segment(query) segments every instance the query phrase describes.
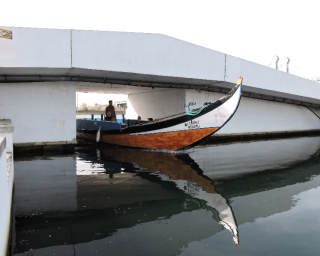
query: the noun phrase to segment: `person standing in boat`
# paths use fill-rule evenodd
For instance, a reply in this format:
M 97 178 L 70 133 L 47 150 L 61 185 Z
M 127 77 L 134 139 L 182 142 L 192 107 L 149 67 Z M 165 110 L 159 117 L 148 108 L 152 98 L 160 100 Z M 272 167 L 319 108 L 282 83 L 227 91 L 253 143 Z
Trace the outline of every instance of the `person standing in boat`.
M 111 117 L 117 118 L 116 117 L 116 115 L 114 106 L 112 104 L 112 100 L 109 100 L 109 106 L 107 106 L 105 110 L 105 114 L 107 117 L 107 112 L 110 111 L 111 113 Z
M 112 121 L 112 117 L 113 119 L 111 112 L 112 111 L 107 111 L 106 114 L 105 121 Z

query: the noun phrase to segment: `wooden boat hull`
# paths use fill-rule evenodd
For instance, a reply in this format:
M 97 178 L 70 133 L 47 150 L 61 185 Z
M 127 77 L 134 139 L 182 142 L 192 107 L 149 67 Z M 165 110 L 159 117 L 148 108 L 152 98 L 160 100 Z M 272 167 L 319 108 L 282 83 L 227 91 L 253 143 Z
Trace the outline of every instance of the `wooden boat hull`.
M 229 121 L 236 111 L 240 102 L 241 92 L 241 88 L 242 78 L 240 82 L 224 97 L 212 104 L 208 104 L 202 108 L 193 113 L 184 113 L 174 118 L 170 118 L 159 120 L 154 122 L 141 125 L 133 126 L 123 129 L 116 129 L 114 123 L 110 122 L 100 122 L 87 120 L 88 124 L 85 124 L 84 120 L 77 120 L 77 137 L 86 139 L 95 140 L 100 142 L 125 146 L 132 147 L 156 149 L 177 150 L 189 146 L 206 137 L 216 132 L 224 126 Z
M 191 130 L 171 132 L 154 134 L 143 134 L 139 135 L 121 134 L 116 135 L 114 134 L 109 134 L 101 132 L 100 137 L 100 142 L 125 146 L 134 147 L 156 149 L 177 150 L 189 146 L 207 136 L 213 133 L 219 129 L 217 128 L 209 128 L 207 129 Z M 94 134 L 78 133 L 78 137 L 86 139 L 95 140 L 97 136 Z

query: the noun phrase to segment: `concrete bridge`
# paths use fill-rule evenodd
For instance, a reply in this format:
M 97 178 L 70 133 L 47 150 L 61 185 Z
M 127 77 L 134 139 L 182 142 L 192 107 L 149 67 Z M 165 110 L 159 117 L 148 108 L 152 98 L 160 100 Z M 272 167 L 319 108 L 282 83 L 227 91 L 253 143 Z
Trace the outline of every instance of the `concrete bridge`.
M 139 114 L 144 119 L 148 117 L 158 118 L 185 111 L 184 103 L 196 102 L 196 107 L 201 106 L 204 102 L 216 100 L 231 88 L 240 76 L 244 77 L 243 97 L 236 115 L 218 134 L 277 132 L 320 130 L 319 112 L 320 104 L 320 85 L 315 82 L 280 71 L 160 34 L 48 29 L 1 27 L 12 32 L 12 39 L 0 38 L 0 119 L 11 119 L 15 128 L 13 139 L 14 145 L 18 146 L 74 143 L 76 135 L 75 108 L 76 104 L 75 92 L 102 93 L 115 93 L 128 94 L 128 103 L 127 118 L 136 118 Z

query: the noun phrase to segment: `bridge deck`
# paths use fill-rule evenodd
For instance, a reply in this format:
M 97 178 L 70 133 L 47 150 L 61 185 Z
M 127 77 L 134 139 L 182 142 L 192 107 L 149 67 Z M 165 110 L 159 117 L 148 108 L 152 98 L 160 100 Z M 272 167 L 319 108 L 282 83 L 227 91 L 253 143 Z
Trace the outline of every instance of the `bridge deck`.
M 2 27 L 13 32 L 13 40 L 4 39 L 0 40 L 0 48 L 5 49 L 0 56 L 0 83 L 51 81 L 72 81 L 76 83 L 77 91 L 84 92 L 117 93 L 129 94 L 157 88 L 182 88 L 212 91 L 221 91 L 228 90 L 240 76 L 244 76 L 243 96 L 273 100 L 299 104 L 314 104 L 313 107 L 320 107 L 319 84 L 315 82 L 235 57 L 160 34 L 70 30 Z

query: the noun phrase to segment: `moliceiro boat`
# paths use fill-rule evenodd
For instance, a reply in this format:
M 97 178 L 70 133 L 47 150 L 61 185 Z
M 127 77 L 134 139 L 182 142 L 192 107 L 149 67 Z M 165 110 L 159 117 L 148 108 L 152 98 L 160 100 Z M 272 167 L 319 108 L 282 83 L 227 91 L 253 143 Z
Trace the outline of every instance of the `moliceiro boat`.
M 224 126 L 231 118 L 237 110 L 241 96 L 242 78 L 240 77 L 235 87 L 223 97 L 213 103 L 206 103 L 203 107 L 168 117 L 154 120 L 153 122 L 144 123 L 139 125 L 128 126 L 122 129 L 120 124 L 116 122 L 108 122 L 92 120 L 85 120 L 77 119 L 77 137 L 92 140 L 100 142 L 125 146 L 130 147 L 156 149 L 164 149 L 173 151 L 187 147 L 216 132 Z M 128 120 L 123 120 L 124 122 L 129 124 Z

